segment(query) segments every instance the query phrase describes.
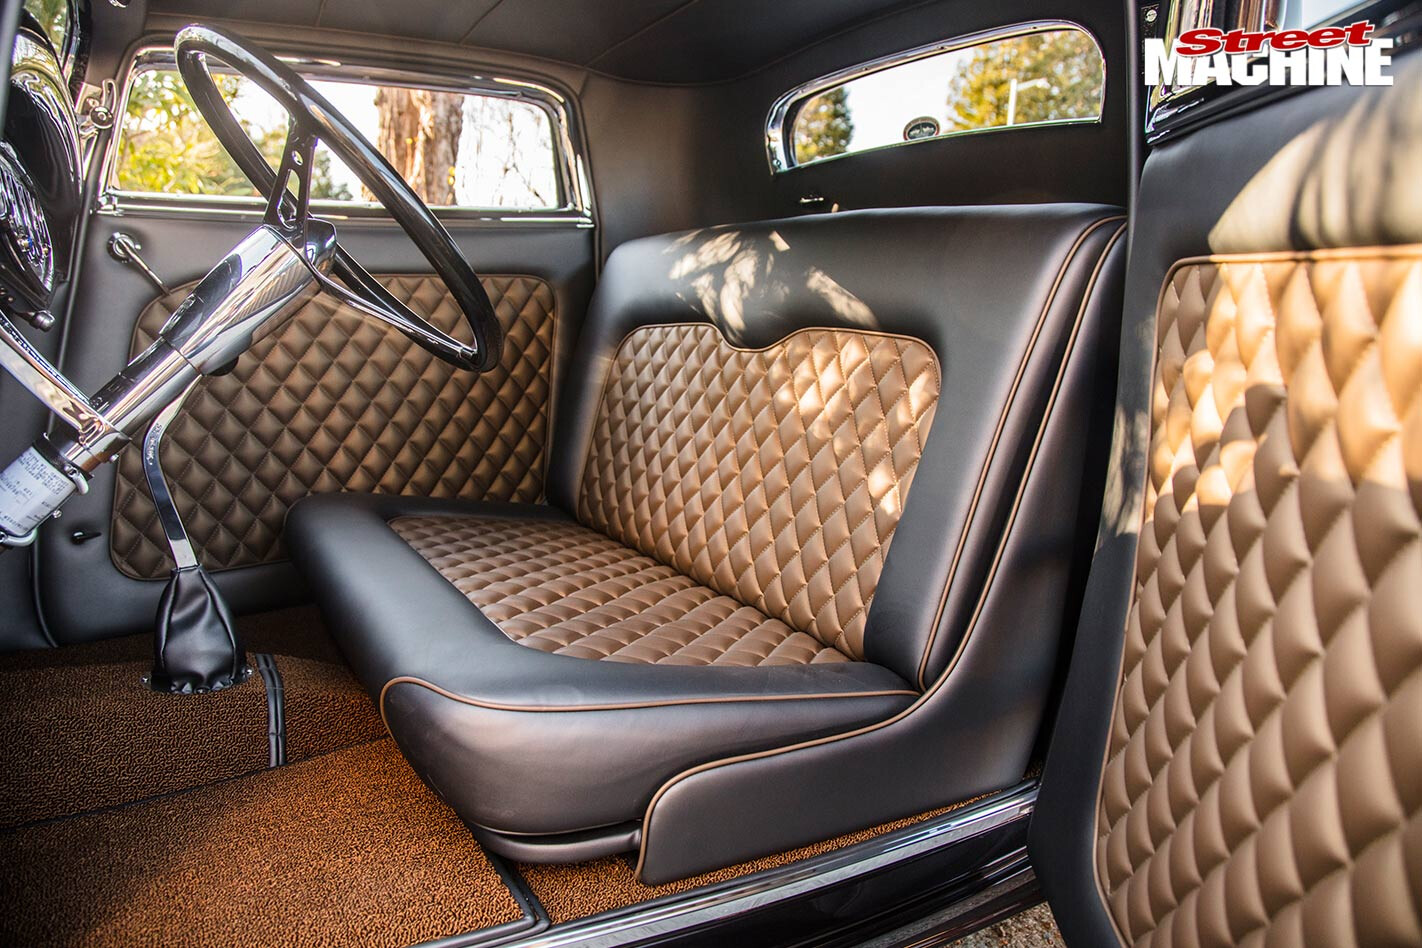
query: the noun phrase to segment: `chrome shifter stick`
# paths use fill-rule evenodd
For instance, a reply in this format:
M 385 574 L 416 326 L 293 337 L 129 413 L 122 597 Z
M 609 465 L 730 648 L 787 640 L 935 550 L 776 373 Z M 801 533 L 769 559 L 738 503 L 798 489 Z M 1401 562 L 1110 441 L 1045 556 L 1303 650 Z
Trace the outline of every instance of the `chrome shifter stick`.
M 141 453 L 144 473 L 175 563 L 158 608 L 155 627 L 154 666 L 146 681 L 153 690 L 181 694 L 217 691 L 246 680 L 251 674 L 236 626 L 218 588 L 199 563 L 161 468 L 161 446 L 164 436 L 197 381 L 157 414 L 144 437 Z
M 176 417 L 196 383 L 194 382 L 175 400 L 158 413 L 148 429 L 142 445 L 142 464 L 143 472 L 173 559 L 178 569 L 199 566 L 196 554 L 186 531 L 161 468 L 160 447 L 168 427 Z

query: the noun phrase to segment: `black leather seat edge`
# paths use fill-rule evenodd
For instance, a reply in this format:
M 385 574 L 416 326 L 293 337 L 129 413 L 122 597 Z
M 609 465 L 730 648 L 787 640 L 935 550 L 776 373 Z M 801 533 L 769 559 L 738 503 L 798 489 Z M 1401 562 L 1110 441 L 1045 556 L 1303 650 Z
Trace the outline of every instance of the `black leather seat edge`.
M 1083 432 L 1098 422 L 1092 396 L 1110 357 L 1098 331 L 1119 318 L 1120 224 L 1113 208 L 1058 205 L 851 212 L 651 238 L 620 248 L 608 263 L 559 406 L 547 507 L 504 507 L 350 495 L 310 498 L 292 510 L 288 543 L 358 676 L 381 701 L 387 724 L 416 769 L 497 852 L 561 861 L 625 849 L 640 836 L 642 880 L 663 881 L 918 812 L 1013 783 L 1023 775 L 1039 727 L 1063 622 L 1085 463 Z M 576 510 L 591 433 L 613 351 L 639 325 L 709 322 L 738 347 L 766 346 L 806 326 L 869 330 L 923 339 L 942 365 L 943 394 L 868 614 L 862 661 L 752 668 L 648 666 L 551 655 L 512 642 L 386 523 L 411 514 L 565 519 Z M 749 264 L 757 279 L 731 278 Z

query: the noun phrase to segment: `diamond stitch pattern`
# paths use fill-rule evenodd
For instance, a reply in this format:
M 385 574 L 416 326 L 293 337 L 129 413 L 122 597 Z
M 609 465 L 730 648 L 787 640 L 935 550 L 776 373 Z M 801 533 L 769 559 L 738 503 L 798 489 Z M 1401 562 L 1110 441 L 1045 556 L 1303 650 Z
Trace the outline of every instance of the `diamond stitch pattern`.
M 736 350 L 710 325 L 647 326 L 630 333 L 618 349 L 596 421 L 579 500 L 580 521 L 713 590 L 738 601 L 856 659 L 863 657 L 863 632 L 867 611 L 935 410 L 940 384 L 938 364 L 931 348 L 910 338 L 842 330 L 803 330 L 764 350 Z
M 1120 683 L 1098 804 L 1096 876 L 1116 926 L 1130 945 L 1158 946 L 1419 944 L 1422 937 L 1422 594 L 1422 248 L 1196 262 L 1175 270 L 1161 295 L 1147 494 Z
M 347 308 L 319 296 L 241 358 L 232 374 L 200 382 L 164 440 L 163 465 L 189 533 L 206 567 L 216 570 L 272 561 L 284 557 L 280 534 L 288 506 L 309 493 L 343 490 L 506 501 L 535 501 L 542 497 L 554 331 L 554 296 L 546 282 L 527 276 L 486 276 L 483 280 L 506 334 L 503 365 L 480 376 L 455 370 L 394 332 L 372 324 Z M 135 449 L 119 458 L 110 553 L 121 571 L 140 579 L 165 577 L 171 564 Z M 470 334 L 462 314 L 437 277 L 385 276 L 379 279 L 395 295 L 440 328 L 466 340 Z M 190 287 L 153 302 L 138 319 L 132 353 L 145 348 Z
M 846 656 L 811 637 L 713 591 L 593 530 L 572 523 L 535 519 L 408 517 L 391 521 L 391 527 L 465 595 L 511 639 L 534 649 L 587 659 L 654 664 L 758 666 L 847 661 Z

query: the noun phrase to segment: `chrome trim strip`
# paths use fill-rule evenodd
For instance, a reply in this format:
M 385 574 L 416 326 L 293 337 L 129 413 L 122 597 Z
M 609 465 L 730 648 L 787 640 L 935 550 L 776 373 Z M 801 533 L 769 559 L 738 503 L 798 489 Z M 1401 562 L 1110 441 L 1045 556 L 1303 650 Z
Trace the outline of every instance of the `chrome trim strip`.
M 795 87 L 781 95 L 772 105 L 767 118 L 765 131 L 768 162 L 772 173 L 780 173 L 796 167 L 791 151 L 786 147 L 788 122 L 793 108 L 803 100 L 853 80 L 897 66 L 997 40 L 1004 40 L 1036 33 L 1069 29 L 1079 31 L 1090 39 L 1102 60 L 1104 73 L 1106 60 L 1098 39 L 1080 23 L 1064 19 L 1042 19 L 982 30 L 877 58 L 830 73 Z M 1080 124 L 1100 124 L 1100 115 L 1094 119 L 1075 119 L 951 132 L 918 141 L 931 141 L 959 135 L 1019 128 L 1033 128 L 1045 125 Z M 854 154 L 919 143 L 899 142 L 848 153 Z M 815 164 L 848 156 L 840 155 L 818 160 Z
M 824 887 L 854 880 L 912 860 L 1030 816 L 1037 797 L 1038 782 L 1031 779 L 982 801 L 924 823 L 860 843 L 830 854 L 677 896 L 649 902 L 646 906 L 559 925 L 542 933 L 511 942 L 508 948 L 561 948 L 574 945 L 586 948 L 619 945 L 696 926 L 801 897 Z
M 264 199 L 254 197 L 185 195 L 105 190 L 94 212 L 103 217 L 123 218 L 130 215 L 189 216 L 242 220 L 256 225 L 262 222 L 265 209 Z M 434 206 L 433 210 L 437 218 L 449 226 L 510 225 L 556 224 L 590 229 L 595 224 L 591 217 L 578 211 L 517 211 L 441 206 Z M 398 226 L 378 204 L 366 202 L 338 202 L 314 200 L 309 203 L 314 215 L 329 221 L 347 221 Z
M 401 85 L 520 100 L 538 107 L 549 117 L 561 204 L 555 207 L 527 209 L 461 206 L 436 206 L 436 215 L 442 219 L 485 221 L 513 225 L 534 217 L 537 223 L 566 223 L 583 228 L 593 226 L 593 200 L 582 154 L 578 151 L 577 118 L 565 95 L 542 83 L 489 74 L 416 73 L 408 70 L 332 60 L 279 56 L 302 66 L 302 75 L 316 79 Z M 99 214 L 120 215 L 126 210 L 160 210 L 202 214 L 261 213 L 266 199 L 256 197 L 210 196 L 127 191 L 116 187 L 117 154 L 133 78 L 144 69 L 175 68 L 172 50 L 167 46 L 150 44 L 137 50 L 124 73 L 114 126 L 105 145 L 100 175 L 101 188 L 96 206 Z M 312 209 L 327 218 L 385 216 L 376 202 L 311 201 Z

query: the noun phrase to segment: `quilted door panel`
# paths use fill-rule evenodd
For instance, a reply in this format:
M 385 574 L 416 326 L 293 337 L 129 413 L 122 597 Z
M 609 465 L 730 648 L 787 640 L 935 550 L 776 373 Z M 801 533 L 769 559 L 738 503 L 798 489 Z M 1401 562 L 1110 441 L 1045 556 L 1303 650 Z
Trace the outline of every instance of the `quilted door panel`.
M 1422 400 L 1422 247 L 1186 260 L 1168 278 L 1160 300 L 1145 511 L 1120 681 L 1097 812 L 1096 878 L 1115 926 L 1127 945 L 1417 944 L 1422 941 L 1422 740 Z
M 374 325 L 346 307 L 319 296 L 241 358 L 232 373 L 200 382 L 164 440 L 163 465 L 191 537 L 208 569 L 220 570 L 283 559 L 280 533 L 288 506 L 309 493 L 345 490 L 504 501 L 536 501 L 542 496 L 549 417 L 555 316 L 553 291 L 545 282 L 527 275 L 484 276 L 484 282 L 506 334 L 502 365 L 480 375 L 455 370 L 396 333 Z M 119 458 L 111 533 L 111 558 L 122 572 L 139 579 L 165 578 L 171 564 L 135 449 Z M 446 332 L 469 339 L 464 317 L 437 277 L 385 276 L 380 278 L 389 290 Z M 190 286 L 153 302 L 139 317 L 132 345 L 134 355 L 146 347 Z

